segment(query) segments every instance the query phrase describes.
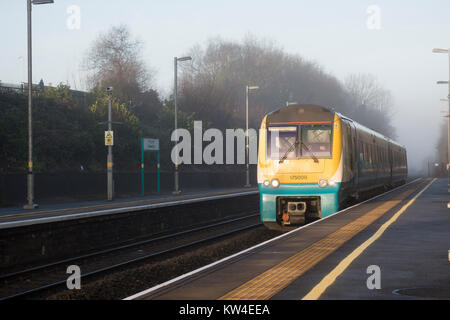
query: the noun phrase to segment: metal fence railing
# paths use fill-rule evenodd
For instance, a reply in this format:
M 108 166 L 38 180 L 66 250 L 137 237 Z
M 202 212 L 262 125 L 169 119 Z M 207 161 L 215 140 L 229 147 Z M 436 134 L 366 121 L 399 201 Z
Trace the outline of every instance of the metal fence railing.
M 65 172 L 67 173 L 35 173 L 35 196 L 37 203 L 51 203 L 96 200 L 106 200 L 106 173 Z M 183 192 L 202 190 L 237 188 L 243 187 L 246 182 L 245 169 L 229 172 L 222 171 L 207 172 L 200 172 L 180 171 L 180 187 Z M 27 180 L 26 173 L 8 173 L 0 175 L 0 206 L 20 205 L 26 202 Z M 141 172 L 115 172 L 114 177 L 114 189 L 116 198 L 137 197 L 141 196 Z M 162 171 L 161 176 L 161 194 L 173 192 L 173 172 Z M 145 177 L 145 185 L 146 195 L 156 194 L 157 190 L 156 177 L 156 172 L 146 172 Z M 256 186 L 256 168 L 252 168 L 250 177 L 253 186 Z

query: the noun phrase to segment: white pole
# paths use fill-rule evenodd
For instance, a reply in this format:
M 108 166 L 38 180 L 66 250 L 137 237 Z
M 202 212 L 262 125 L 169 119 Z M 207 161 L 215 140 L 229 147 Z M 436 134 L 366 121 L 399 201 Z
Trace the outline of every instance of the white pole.
M 174 59 L 174 116 L 175 122 L 174 124 L 175 132 L 177 132 L 177 65 L 178 59 L 176 56 Z M 179 186 L 179 179 L 178 164 L 175 164 L 174 181 L 174 189 L 173 194 L 178 194 L 180 193 Z M 178 143 L 178 137 L 176 134 L 176 143 Z M 178 152 L 177 154 L 177 162 L 178 160 Z
M 249 112 L 249 87 L 247 84 L 246 89 L 246 183 L 245 187 L 251 187 L 250 181 L 249 166 L 249 136 L 248 132 L 249 128 L 249 118 L 248 120 Z

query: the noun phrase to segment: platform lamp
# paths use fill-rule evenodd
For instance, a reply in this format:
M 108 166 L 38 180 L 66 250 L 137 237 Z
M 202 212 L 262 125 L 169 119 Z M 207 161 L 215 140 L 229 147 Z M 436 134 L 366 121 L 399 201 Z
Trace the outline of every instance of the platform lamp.
M 52 0 L 27 0 L 27 26 L 28 48 L 28 163 L 27 186 L 27 203 L 24 207 L 24 209 L 35 209 L 39 206 L 34 203 L 34 184 L 33 161 L 33 142 L 32 119 L 32 15 L 31 13 L 32 9 L 32 5 L 50 4 L 55 2 Z
M 249 114 L 249 92 L 259 90 L 259 86 L 246 86 L 246 183 L 245 187 L 247 188 L 251 187 L 250 179 L 249 166 Z
M 448 89 L 449 109 L 449 114 L 450 112 L 450 49 L 442 49 L 436 48 L 431 51 L 434 53 L 443 53 L 448 55 L 449 61 L 449 81 L 439 81 L 438 84 L 448 84 L 449 88 Z M 450 116 L 448 119 L 448 154 L 447 163 L 448 181 L 449 186 L 450 184 L 450 167 L 449 169 L 450 163 Z

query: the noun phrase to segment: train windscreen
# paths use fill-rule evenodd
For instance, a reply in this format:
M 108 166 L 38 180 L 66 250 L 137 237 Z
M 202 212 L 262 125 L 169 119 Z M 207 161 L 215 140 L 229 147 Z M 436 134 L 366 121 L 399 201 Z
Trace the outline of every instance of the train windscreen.
M 269 127 L 268 132 L 267 151 L 267 155 L 269 159 L 281 159 L 284 155 L 286 159 L 294 159 L 298 158 L 298 149 L 295 145 L 298 138 L 298 127 Z
M 304 125 L 288 127 L 268 127 L 267 144 L 267 158 L 272 160 L 287 159 L 295 159 L 320 157 L 325 158 L 331 156 L 332 129 L 332 125 L 316 124 L 309 125 Z
M 302 142 L 303 142 L 301 154 L 304 156 L 311 152 L 317 157 L 327 157 L 331 156 L 331 144 L 332 130 L 331 125 L 303 125 L 301 130 L 302 134 Z

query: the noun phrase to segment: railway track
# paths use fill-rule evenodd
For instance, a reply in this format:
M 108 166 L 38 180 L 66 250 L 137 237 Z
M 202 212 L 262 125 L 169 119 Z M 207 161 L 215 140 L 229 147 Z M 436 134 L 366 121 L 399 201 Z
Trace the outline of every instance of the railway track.
M 262 226 L 257 213 L 223 221 L 175 233 L 136 242 L 80 256 L 5 274 L 0 276 L 0 300 L 19 298 L 26 298 L 47 290 L 65 286 L 68 276 L 66 272 L 68 266 L 75 265 L 80 266 L 82 279 L 95 276 L 99 276 L 123 267 L 147 260 L 154 259 L 173 252 L 216 240 L 235 233 Z

